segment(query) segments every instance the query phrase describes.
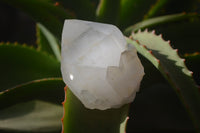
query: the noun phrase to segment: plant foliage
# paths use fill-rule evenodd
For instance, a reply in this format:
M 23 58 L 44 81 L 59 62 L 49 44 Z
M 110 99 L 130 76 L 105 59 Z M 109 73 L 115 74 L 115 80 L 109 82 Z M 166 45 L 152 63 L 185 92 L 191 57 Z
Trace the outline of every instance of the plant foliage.
M 36 47 L 32 47 L 22 44 L 1 42 L 0 47 L 0 131 L 5 132 L 61 132 L 61 128 L 65 133 L 92 132 L 104 132 L 121 133 L 125 132 L 127 119 L 128 105 L 118 109 L 102 111 L 86 109 L 69 89 L 64 96 L 64 84 L 61 78 L 60 65 L 60 42 L 64 20 L 74 18 L 114 24 L 122 30 L 126 36 L 127 42 L 135 46 L 139 54 L 145 69 L 146 74 L 141 85 L 141 92 L 140 97 L 144 93 L 151 95 L 154 92 L 162 96 L 163 94 L 159 89 L 168 89 L 173 88 L 192 120 L 187 122 L 194 125 L 195 128 L 186 128 L 190 132 L 195 131 L 200 132 L 200 109 L 199 70 L 200 58 L 199 54 L 200 50 L 198 45 L 200 24 L 199 17 L 199 10 L 200 0 L 182 1 L 164 0 L 71 0 L 57 1 L 53 0 L 0 0 L 3 2 L 19 9 L 31 16 L 35 20 L 37 32 L 36 36 L 37 38 Z M 129 115 L 131 116 L 128 125 L 136 122 L 141 123 L 143 130 L 138 129 L 136 130 L 129 126 L 126 132 L 139 131 L 137 132 L 148 131 L 167 131 L 172 130 L 169 123 L 165 123 L 159 127 L 149 128 L 150 123 L 133 119 L 135 114 L 130 113 L 135 110 L 132 103 Z M 185 129 L 185 125 L 181 118 L 185 118 L 185 114 L 179 113 L 180 117 L 177 117 L 180 126 L 175 127 L 174 130 L 181 131 Z M 151 32 L 143 31 L 145 28 L 156 31 Z M 176 110 L 183 110 L 183 107 L 178 105 L 179 109 L 174 109 L 174 113 Z M 164 101 L 170 105 L 170 97 Z M 63 115 L 61 103 L 63 101 L 64 113 Z M 166 104 L 158 103 L 160 108 Z M 162 33 L 163 36 L 157 36 L 156 33 Z M 155 114 L 155 121 L 160 119 Z M 62 115 L 63 126 L 62 128 L 61 119 Z M 171 46 L 169 41 L 163 40 L 171 40 Z M 179 49 L 179 52 L 173 48 Z M 138 112 L 145 112 L 143 110 Z M 136 99 L 136 105 L 138 100 Z

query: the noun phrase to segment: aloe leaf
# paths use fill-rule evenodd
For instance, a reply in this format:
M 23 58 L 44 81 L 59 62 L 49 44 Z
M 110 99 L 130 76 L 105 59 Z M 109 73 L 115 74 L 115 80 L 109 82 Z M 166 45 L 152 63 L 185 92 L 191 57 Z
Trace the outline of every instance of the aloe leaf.
M 17 45 L 10 44 L 8 43 L 7 45 L 3 43 L 1 44 L 0 45 L 0 63 L 1 61 L 0 70 L 0 91 L 13 87 L 19 84 L 25 83 L 30 81 L 43 78 L 56 77 L 61 77 L 60 69 L 60 65 L 58 61 L 54 58 L 45 53 L 39 51 L 33 48 L 24 45 L 20 45 L 16 44 Z
M 54 56 L 53 50 L 52 50 L 51 46 L 50 46 L 48 41 L 46 37 L 41 30 L 38 25 L 37 23 L 36 25 L 36 38 L 37 50 L 39 51 L 43 51 L 53 56 Z
M 140 53 L 144 56 L 159 70 L 172 86 L 183 103 L 192 119 L 194 123 L 195 127 L 197 131 L 200 131 L 200 94 L 199 89 L 192 78 L 192 72 L 188 70 L 184 63 L 184 60 L 179 57 L 177 53 L 177 50 L 173 50 L 170 45 L 168 41 L 164 41 L 161 36 L 157 36 L 153 33 L 151 33 L 146 31 L 144 32 L 139 32 L 135 34 L 132 35 L 132 41 L 131 39 L 127 39 L 128 43 L 130 43 L 134 45 L 137 49 L 139 53 Z
M 147 88 L 150 86 L 154 85 L 158 83 L 165 83 L 166 81 L 164 77 L 162 75 L 157 69 L 150 61 L 149 63 L 149 60 L 139 54 L 139 57 L 142 64 L 143 65 L 145 74 L 141 82 L 140 86 L 140 90 Z M 139 91 L 139 93 L 141 92 L 143 91 Z M 153 76 L 152 74 L 153 72 Z
M 22 10 L 31 16 L 37 21 L 41 23 L 46 27 L 59 39 L 61 38 L 61 34 L 64 21 L 67 18 L 71 18 L 72 16 L 65 11 L 62 7 L 54 5 L 54 4 L 48 1 L 42 0 L 5 0 L 1 0 L 4 2 L 9 4 Z
M 45 51 L 51 54 L 52 54 L 53 51 L 53 54 L 57 59 L 59 61 L 61 60 L 61 56 L 60 49 L 57 39 L 54 36 L 46 27 L 39 23 L 37 24 L 38 30 L 38 34 L 37 34 L 39 46 L 39 48 L 38 46 L 39 50 Z M 50 45 L 50 50 L 49 48 Z
M 157 1 L 155 0 L 121 0 L 120 7 L 120 12 L 118 24 L 120 28 L 124 30 L 124 28 L 126 28 L 128 26 L 140 21 L 144 18 L 144 14 L 145 15 L 147 10 L 149 10 L 152 5 Z
M 17 87 L 4 91 L 0 93 L 0 131 L 21 132 L 36 132 L 38 133 L 43 132 L 47 132 L 51 133 L 56 132 L 61 132 L 61 119 L 63 111 L 61 104 L 64 98 L 63 88 L 64 84 L 61 78 L 49 78 L 47 79 L 43 79 L 32 81 L 28 83 L 20 85 Z M 31 101 L 36 100 L 38 101 Z
M 60 118 L 62 117 L 62 112 L 63 110 L 61 105 L 58 105 L 42 101 L 36 100 L 32 101 L 30 101 L 22 103 L 17 104 L 5 109 L 1 110 L 0 111 L 0 131 L 9 131 L 13 133 L 14 132 L 32 132 L 41 133 L 43 132 L 48 133 L 57 132 L 61 131 L 61 122 Z
M 129 105 L 124 105 L 123 107 L 116 109 L 100 110 L 92 109 L 94 110 L 85 108 L 83 104 L 76 98 L 70 90 L 70 89 L 65 88 L 65 100 L 63 104 L 65 113 L 64 111 L 63 122 L 63 133 L 113 133 L 124 133 L 126 121 L 127 121 L 127 115 L 129 107 Z
M 120 0 L 100 0 L 100 2 L 97 9 L 96 13 L 97 19 L 97 21 L 101 22 L 112 23 L 110 24 L 115 24 L 117 23 L 118 15 L 119 17 L 120 4 Z
M 24 102 L 36 99 L 38 100 L 42 100 L 58 104 L 61 104 L 64 98 L 63 88 L 64 84 L 61 78 L 49 78 L 45 79 L 41 79 L 32 81 L 18 86 L 11 89 L 0 92 L 0 109 L 2 109 L 18 103 L 23 102 Z
M 176 132 L 180 132 L 185 131 L 190 132 L 194 132 L 194 129 L 193 124 L 188 115 L 181 102 L 178 98 L 172 87 L 169 85 L 162 75 L 152 63 L 139 54 L 140 59 L 142 64 L 144 67 L 145 74 L 141 83 L 140 90 L 137 94 L 137 95 L 133 103 L 131 104 L 129 112 L 129 118 L 127 128 L 127 133 L 138 132 L 155 132 L 160 131 L 158 132 L 172 131 L 176 130 Z M 148 110 L 146 112 L 140 110 Z
M 134 32 L 140 29 L 150 28 L 151 27 L 164 24 L 178 21 L 182 21 L 188 19 L 192 19 L 198 17 L 199 15 L 195 13 L 187 13 L 189 14 L 184 13 L 181 13 L 177 14 L 169 15 L 157 17 L 145 20 L 135 24 L 125 29 L 124 34 L 129 35 L 132 33 L 130 32 Z

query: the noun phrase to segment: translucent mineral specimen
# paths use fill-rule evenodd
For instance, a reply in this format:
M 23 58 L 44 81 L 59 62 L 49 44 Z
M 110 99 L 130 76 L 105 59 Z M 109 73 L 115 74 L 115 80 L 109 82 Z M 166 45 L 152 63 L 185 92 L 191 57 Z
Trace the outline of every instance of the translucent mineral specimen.
M 103 110 L 111 108 L 117 108 L 134 100 L 136 93 L 139 89 L 140 83 L 144 74 L 144 70 L 139 59 L 135 48 L 127 44 L 125 39 L 120 30 L 116 27 L 112 25 L 78 20 L 66 20 L 63 28 L 61 54 L 62 52 L 61 68 L 62 74 L 64 81 L 70 89 L 80 100 L 86 108 L 93 109 L 98 109 Z

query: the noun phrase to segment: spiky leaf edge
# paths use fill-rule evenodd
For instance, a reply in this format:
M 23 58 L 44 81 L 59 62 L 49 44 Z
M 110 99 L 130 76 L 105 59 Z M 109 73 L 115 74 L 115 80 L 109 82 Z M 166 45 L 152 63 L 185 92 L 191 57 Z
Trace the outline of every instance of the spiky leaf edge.
M 137 39 L 135 41 L 134 36 L 133 34 L 130 38 L 126 38 L 127 42 L 130 44 L 134 45 L 140 54 L 141 54 L 151 62 L 162 74 L 172 86 L 175 90 L 183 103 L 187 111 L 191 117 L 194 123 L 197 132 L 200 132 L 200 119 L 198 118 L 199 114 L 199 109 L 198 105 L 200 105 L 200 104 L 197 105 L 197 107 L 191 107 L 188 103 L 187 99 L 185 99 L 186 95 L 189 96 L 185 93 L 183 96 L 181 88 L 178 88 L 175 81 L 173 79 L 170 74 L 171 73 L 167 71 L 164 66 L 159 59 L 157 59 L 156 55 L 154 55 L 152 51 L 147 47 L 149 46 L 145 44 L 141 44 Z M 179 50 L 173 50 L 171 46 L 169 41 L 164 41 L 162 37 L 162 35 L 156 36 L 158 35 L 155 35 L 155 31 L 149 34 L 154 34 L 156 38 L 157 37 L 158 37 L 163 40 L 163 42 L 163 43 L 167 43 L 170 47 L 172 51 L 170 52 L 175 52 L 177 57 L 179 57 L 180 60 L 179 60 L 182 64 L 183 65 L 183 69 L 181 70 L 184 70 L 183 75 L 185 72 L 185 76 L 189 76 L 191 81 L 191 85 L 190 86 L 194 89 L 192 90 L 188 90 L 191 92 L 196 96 L 194 97 L 190 97 L 192 101 L 199 103 L 198 102 L 200 103 L 200 95 L 199 86 L 197 86 L 192 78 L 192 72 L 187 69 L 184 62 L 185 60 L 180 58 L 177 52 Z M 144 33 L 150 33 L 146 30 L 145 30 Z M 138 33 L 142 33 L 139 29 Z M 194 98 L 197 100 L 192 100 Z M 136 32 L 135 34 L 137 34 Z M 189 103 L 191 103 L 190 101 Z
M 130 32 L 135 32 L 139 30 L 140 29 L 150 28 L 151 27 L 164 24 L 169 23 L 180 21 L 187 20 L 187 19 L 191 19 L 199 17 L 199 14 L 195 13 L 178 13 L 180 14 L 175 14 L 162 16 L 151 18 L 137 23 L 125 29 L 124 32 L 125 35 L 129 35 L 132 33 Z

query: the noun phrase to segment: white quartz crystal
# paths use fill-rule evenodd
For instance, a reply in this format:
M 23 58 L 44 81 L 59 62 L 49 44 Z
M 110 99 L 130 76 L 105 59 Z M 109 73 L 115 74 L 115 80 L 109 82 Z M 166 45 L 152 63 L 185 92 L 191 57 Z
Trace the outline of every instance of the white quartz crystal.
M 111 108 L 117 108 L 134 100 L 136 93 L 139 89 L 140 83 L 144 74 L 144 70 L 139 59 L 138 58 L 136 50 L 134 47 L 128 45 L 124 37 L 118 28 L 112 25 L 78 20 L 66 20 L 64 26 L 62 36 L 62 40 L 61 55 L 62 53 L 61 68 L 62 74 L 64 81 L 70 89 L 80 100 L 84 105 L 86 107 L 90 109 L 98 109 L 103 110 Z

